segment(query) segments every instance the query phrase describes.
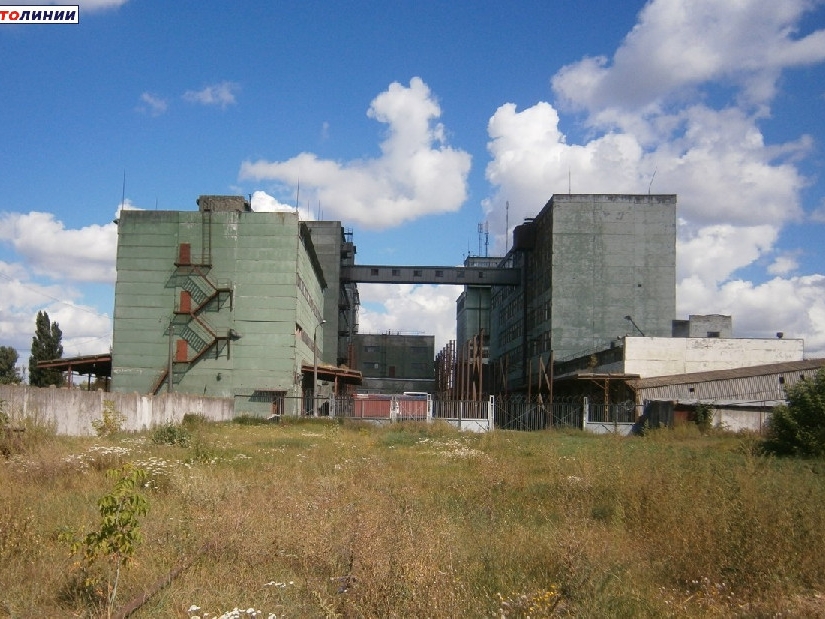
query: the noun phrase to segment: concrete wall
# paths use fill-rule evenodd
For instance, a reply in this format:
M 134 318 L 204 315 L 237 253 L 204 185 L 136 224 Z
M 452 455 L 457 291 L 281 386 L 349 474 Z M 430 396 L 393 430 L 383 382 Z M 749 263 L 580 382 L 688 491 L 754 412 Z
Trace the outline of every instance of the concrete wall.
M 746 339 L 627 337 L 624 341 L 624 372 L 642 377 L 664 376 L 715 370 L 721 370 L 775 363 L 803 360 L 803 339 Z
M 732 317 L 728 315 L 711 314 L 709 315 L 690 315 L 688 320 L 674 320 L 672 328 L 672 337 L 708 337 L 733 338 Z
M 228 421 L 234 417 L 233 400 L 225 398 L 207 398 L 174 393 L 151 397 L 135 393 L 109 393 L 101 391 L 92 392 L 73 389 L 39 388 L 24 386 L 0 385 L 0 399 L 13 418 L 21 415 L 27 418 L 35 418 L 55 425 L 58 435 L 81 436 L 92 436 L 96 434 L 92 422 L 102 419 L 105 400 L 114 401 L 115 410 L 126 416 L 122 429 L 128 431 L 141 431 L 169 423 L 180 423 L 186 413 L 201 415 L 212 421 Z
M 766 430 L 772 414 L 772 410 L 744 410 L 740 408 L 728 408 L 720 407 L 713 410 L 713 426 L 732 432 L 752 432 L 761 434 Z
M 676 197 L 672 195 L 554 195 L 550 202 L 548 216 L 552 218 L 552 266 L 542 267 L 551 269 L 552 289 L 551 344 L 557 359 L 594 347 L 603 345 L 633 328 L 624 317 L 630 315 L 647 336 L 669 336 L 675 311 L 675 275 Z

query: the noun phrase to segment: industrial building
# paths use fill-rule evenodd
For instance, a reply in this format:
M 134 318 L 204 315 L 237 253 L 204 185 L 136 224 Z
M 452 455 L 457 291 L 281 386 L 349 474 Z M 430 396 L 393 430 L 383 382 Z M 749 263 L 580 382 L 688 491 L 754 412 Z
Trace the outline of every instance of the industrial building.
M 590 349 L 603 348 L 618 336 L 628 333 L 628 317 L 649 336 L 669 336 L 675 311 L 676 195 L 587 195 L 554 195 L 536 217 L 514 228 L 512 248 L 503 262 L 521 271 L 521 285 L 494 287 L 491 294 L 490 353 L 492 392 L 525 391 L 540 386 L 529 383 L 541 367 L 548 367 L 556 360 L 577 356 Z
M 119 220 L 113 344 L 112 389 L 121 392 L 157 393 L 162 390 L 234 399 L 236 412 L 258 414 L 300 413 L 306 406 L 301 399 L 312 398 L 314 375 L 331 390 L 361 380 L 357 373 L 337 366 L 347 347 L 339 341 L 339 329 L 349 333 L 356 329 L 357 294 L 352 287 L 338 283 L 341 261 L 351 260 L 354 250 L 338 222 L 318 222 L 315 233 L 292 212 L 253 212 L 243 196 L 200 196 L 197 211 L 122 211 Z M 322 240 L 317 249 L 313 238 Z
M 385 333 L 381 334 L 359 334 L 354 336 L 352 343 L 354 369 L 362 374 L 362 384 L 356 391 L 363 393 L 403 393 L 407 392 L 434 393 L 434 336 L 418 334 Z
M 675 321 L 676 195 L 554 195 L 537 216 L 514 228 L 512 247 L 504 257 L 469 256 L 462 267 L 356 265 L 352 234 L 335 221 L 301 222 L 296 212 L 253 212 L 243 196 L 200 196 L 197 211 L 122 211 L 119 222 L 112 372 L 114 391 L 153 394 L 165 391 L 233 399 L 235 413 L 268 414 L 303 414 L 317 409 L 311 399 L 333 394 L 427 392 L 439 400 L 482 401 L 490 395 L 575 399 L 583 397 L 602 404 L 607 416 L 611 406 L 637 400 L 631 381 L 666 375 L 680 376 L 760 365 L 798 362 L 804 358 L 801 339 L 749 340 L 733 338 L 730 316 L 708 315 Z M 433 335 L 358 334 L 358 283 L 464 284 L 456 305 L 457 339 L 435 356 Z M 521 418 L 521 413 L 503 405 L 496 408 L 498 421 Z

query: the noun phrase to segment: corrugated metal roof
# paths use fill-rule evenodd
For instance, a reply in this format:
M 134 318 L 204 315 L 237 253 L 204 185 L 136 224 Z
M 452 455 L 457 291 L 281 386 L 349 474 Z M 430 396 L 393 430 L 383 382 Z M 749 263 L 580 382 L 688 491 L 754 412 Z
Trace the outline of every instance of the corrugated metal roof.
M 825 367 L 825 358 L 769 364 L 725 370 L 719 370 L 634 379 L 628 380 L 627 384 L 634 389 L 642 389 L 672 385 L 738 379 L 811 370 Z

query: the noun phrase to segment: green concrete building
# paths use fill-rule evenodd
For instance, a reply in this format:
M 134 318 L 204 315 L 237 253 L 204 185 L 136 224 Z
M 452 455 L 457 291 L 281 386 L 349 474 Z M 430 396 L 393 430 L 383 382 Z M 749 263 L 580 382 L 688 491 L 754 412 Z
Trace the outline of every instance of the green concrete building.
M 154 394 L 164 391 L 233 398 L 236 414 L 297 414 L 303 411 L 312 393 L 314 363 L 325 364 L 324 343 L 334 343 L 327 370 L 335 367 L 337 325 L 331 324 L 332 338 L 323 335 L 326 280 L 307 226 L 292 212 L 253 212 L 242 196 L 200 196 L 197 211 L 122 211 L 119 219 L 113 343 L 113 391 Z

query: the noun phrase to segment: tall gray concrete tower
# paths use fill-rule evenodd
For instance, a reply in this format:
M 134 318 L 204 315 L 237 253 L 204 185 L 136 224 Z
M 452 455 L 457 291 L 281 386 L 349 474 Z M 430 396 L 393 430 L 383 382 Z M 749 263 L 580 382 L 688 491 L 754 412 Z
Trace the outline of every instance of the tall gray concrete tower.
M 675 316 L 675 287 L 676 195 L 657 195 L 574 194 L 553 196 L 538 215 L 515 229 L 512 256 L 515 265 L 523 268 L 522 286 L 494 288 L 493 295 L 491 357 L 496 364 L 500 387 L 515 389 L 538 384 L 538 372 L 551 362 L 551 354 L 557 360 L 584 354 L 591 350 L 608 347 L 616 338 L 624 335 L 671 336 L 671 322 Z

